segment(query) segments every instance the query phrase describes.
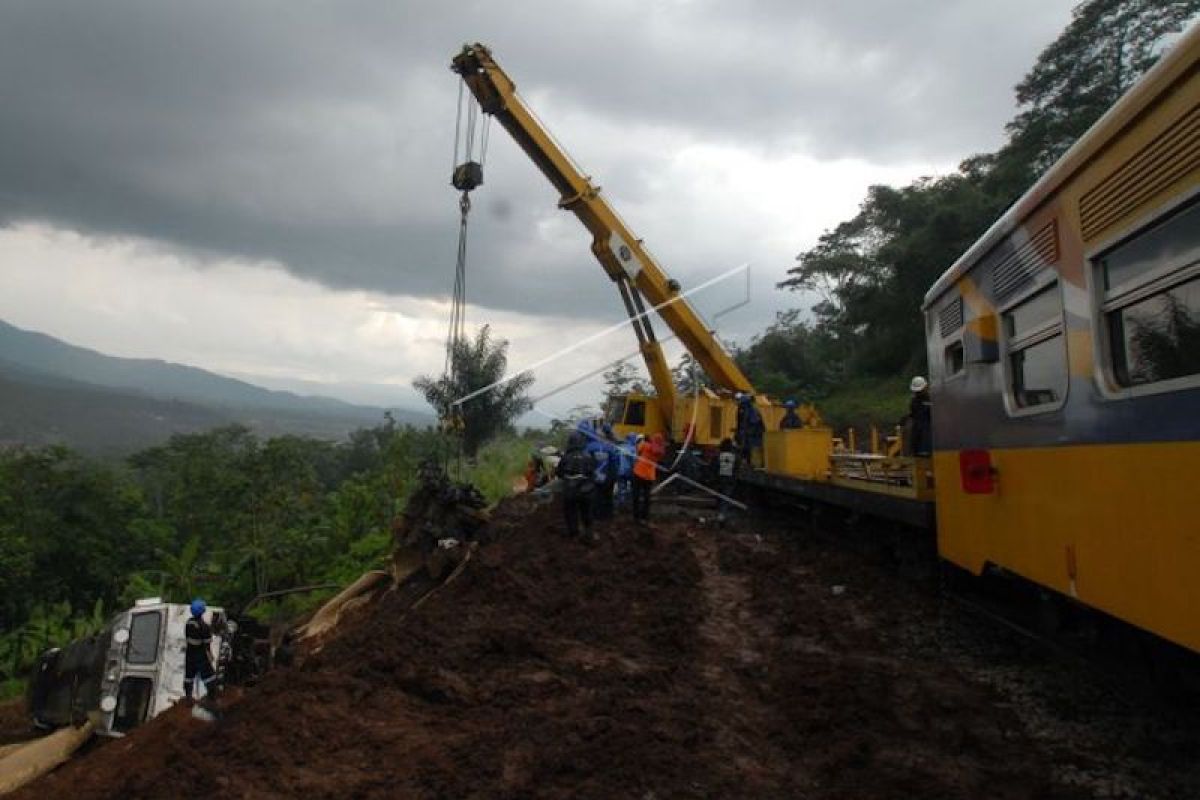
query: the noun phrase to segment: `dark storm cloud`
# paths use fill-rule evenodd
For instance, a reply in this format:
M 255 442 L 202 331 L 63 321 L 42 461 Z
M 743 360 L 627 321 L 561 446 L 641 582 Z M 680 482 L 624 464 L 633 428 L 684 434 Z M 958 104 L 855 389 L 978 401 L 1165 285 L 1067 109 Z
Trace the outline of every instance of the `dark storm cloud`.
M 279 261 L 292 272 L 330 285 L 421 295 L 446 292 L 457 219 L 448 185 L 456 85 L 446 67 L 451 52 L 467 39 L 489 41 L 527 95 L 535 94 L 563 113 L 597 120 L 596 126 L 572 125 L 571 150 L 610 152 L 597 137 L 649 127 L 676 132 L 681 141 L 719 142 L 782 157 L 797 148 L 823 158 L 950 163 L 995 141 L 1011 109 L 1009 88 L 1066 18 L 1067 2 L 799 2 L 395 3 L 192 3 L 19 0 L 0 6 L 0 223 L 36 220 L 100 235 L 134 235 L 199 254 Z M 503 187 L 504 196 L 481 197 L 472 242 L 471 297 L 496 308 L 590 312 L 578 289 L 605 285 L 589 257 L 582 229 L 536 248 L 537 227 L 553 210 L 555 196 L 511 143 L 495 142 L 487 185 Z M 653 154 L 631 148 L 594 167 L 621 200 L 639 200 L 651 194 L 661 164 Z M 728 267 L 746 248 L 732 245 L 708 260 Z M 667 237 L 687 235 L 683 226 L 658 232 Z

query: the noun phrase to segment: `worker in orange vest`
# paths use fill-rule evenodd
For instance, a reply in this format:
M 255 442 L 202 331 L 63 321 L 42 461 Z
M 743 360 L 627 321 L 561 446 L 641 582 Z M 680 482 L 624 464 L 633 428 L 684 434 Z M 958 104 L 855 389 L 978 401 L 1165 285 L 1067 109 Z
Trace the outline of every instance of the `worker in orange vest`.
M 650 440 L 643 439 L 637 446 L 636 459 L 633 468 L 632 503 L 634 520 L 643 523 L 648 522 L 649 517 L 651 490 L 656 479 L 657 465 L 665 450 L 665 442 L 661 433 L 655 433 Z

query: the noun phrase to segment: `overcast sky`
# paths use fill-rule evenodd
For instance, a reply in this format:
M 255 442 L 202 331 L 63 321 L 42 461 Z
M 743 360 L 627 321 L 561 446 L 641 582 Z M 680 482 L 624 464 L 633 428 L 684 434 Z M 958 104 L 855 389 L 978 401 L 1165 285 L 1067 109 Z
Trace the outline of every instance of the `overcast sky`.
M 522 2 L 213 2 L 4 0 L 0 10 L 0 319 L 115 355 L 164 358 L 283 387 L 314 381 L 343 399 L 420 407 L 408 383 L 419 373 L 440 371 L 457 235 L 457 197 L 450 185 L 457 86 L 447 62 L 466 40 L 487 42 L 528 102 L 685 290 L 742 263 L 750 264 L 750 304 L 721 319 L 722 336 L 743 342 L 802 297 L 774 289 L 795 257 L 825 229 L 852 215 L 868 185 L 948 172 L 966 155 L 996 148 L 1014 108 L 1011 88 L 1068 21 L 1072 0 L 845 0 Z M 488 323 L 511 343 L 510 365 L 529 363 L 623 317 L 619 296 L 590 254 L 588 236 L 530 162 L 496 125 L 470 231 L 468 324 Z M 537 392 L 635 346 L 624 330 L 539 373 Z M 695 298 L 702 313 L 711 314 L 745 295 L 745 281 L 723 283 Z M 594 381 L 547 403 L 556 412 L 597 394 Z

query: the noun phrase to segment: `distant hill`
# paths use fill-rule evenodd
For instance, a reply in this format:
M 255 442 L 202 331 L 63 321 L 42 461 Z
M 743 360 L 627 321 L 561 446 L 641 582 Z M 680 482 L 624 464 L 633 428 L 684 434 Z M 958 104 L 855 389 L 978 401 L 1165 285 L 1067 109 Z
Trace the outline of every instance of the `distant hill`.
M 382 423 L 384 408 L 357 405 L 330 398 L 267 389 L 192 367 L 159 360 L 118 358 L 69 344 L 49 336 L 0 323 L 0 445 L 63 443 L 94 454 L 122 454 L 161 442 L 174 433 L 199 431 L 231 423 L 242 423 L 267 436 L 290 433 L 338 439 L 356 428 Z M 404 409 L 390 410 L 397 422 L 422 426 L 433 423 L 433 416 Z

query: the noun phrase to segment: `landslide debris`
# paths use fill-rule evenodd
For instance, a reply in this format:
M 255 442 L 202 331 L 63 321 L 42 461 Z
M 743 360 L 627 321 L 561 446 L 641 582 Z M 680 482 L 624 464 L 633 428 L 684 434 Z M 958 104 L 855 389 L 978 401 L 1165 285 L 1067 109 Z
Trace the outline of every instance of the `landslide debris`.
M 492 517 L 488 538 L 455 578 L 416 607 L 403 591 L 387 593 L 347 618 L 320 648 L 231 701 L 221 724 L 204 726 L 175 708 L 121 740 L 109 743 L 17 794 L 17 798 L 250 798 L 621 797 L 1000 798 L 1071 797 L 1050 784 L 1048 764 L 993 694 L 944 665 L 895 651 L 883 627 L 891 621 L 853 603 L 854 586 L 843 596 L 832 595 L 818 562 L 797 558 L 780 536 L 703 529 L 683 520 L 658 523 L 652 548 L 638 543 L 638 529 L 623 520 L 610 523 L 595 548 L 561 538 L 558 511 L 521 498 L 503 504 Z

